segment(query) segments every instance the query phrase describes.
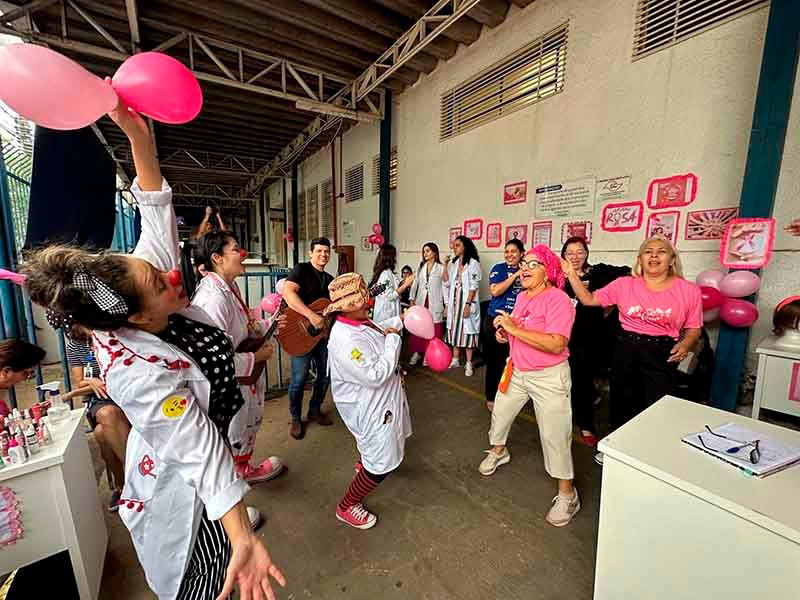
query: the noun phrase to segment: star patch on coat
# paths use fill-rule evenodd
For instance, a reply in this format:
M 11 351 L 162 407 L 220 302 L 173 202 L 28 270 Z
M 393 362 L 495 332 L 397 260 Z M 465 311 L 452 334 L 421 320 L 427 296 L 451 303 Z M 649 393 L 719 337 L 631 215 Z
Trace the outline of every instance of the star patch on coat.
M 172 419 L 180 417 L 185 411 L 187 407 L 188 401 L 186 397 L 178 395 L 174 395 L 166 398 L 162 405 L 162 412 L 165 417 Z
M 350 355 L 352 360 L 358 364 L 360 364 L 363 360 L 363 355 L 361 351 L 354 347 L 351 351 Z

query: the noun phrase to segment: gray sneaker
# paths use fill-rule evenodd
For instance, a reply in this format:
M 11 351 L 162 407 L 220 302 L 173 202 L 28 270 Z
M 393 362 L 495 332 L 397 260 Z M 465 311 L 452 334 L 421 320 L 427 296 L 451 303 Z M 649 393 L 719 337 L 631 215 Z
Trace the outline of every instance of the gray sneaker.
M 603 466 L 604 457 L 603 453 L 599 452 L 598 452 L 594 454 L 594 458 L 595 462 L 601 466 Z
M 553 505 L 544 519 L 552 525 L 558 527 L 566 526 L 580 509 L 581 506 L 577 489 L 575 489 L 573 498 L 569 499 L 564 497 L 559 494 L 553 499 Z
M 490 476 L 494 474 L 498 467 L 510 462 L 510 453 L 506 447 L 502 455 L 498 455 L 491 450 L 485 451 L 487 455 L 479 466 L 479 473 L 485 476 Z

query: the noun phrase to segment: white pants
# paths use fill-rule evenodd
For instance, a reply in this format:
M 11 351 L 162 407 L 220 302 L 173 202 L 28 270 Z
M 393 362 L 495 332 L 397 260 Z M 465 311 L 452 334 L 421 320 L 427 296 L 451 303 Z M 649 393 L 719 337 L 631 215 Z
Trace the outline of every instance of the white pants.
M 239 386 L 245 403 L 232 418 L 228 430 L 228 436 L 235 462 L 249 462 L 253 452 L 257 435 L 263 419 L 264 405 L 264 398 L 266 387 L 265 377 L 263 375 L 255 386 L 245 385 Z
M 497 392 L 492 413 L 489 441 L 491 445 L 505 445 L 513 422 L 528 400 L 532 399 L 541 441 L 545 468 L 553 478 L 571 480 L 574 474 L 571 452 L 572 432 L 572 414 L 570 394 L 571 380 L 568 362 L 564 362 L 558 365 L 535 371 L 520 371 L 515 368 L 506 393 Z

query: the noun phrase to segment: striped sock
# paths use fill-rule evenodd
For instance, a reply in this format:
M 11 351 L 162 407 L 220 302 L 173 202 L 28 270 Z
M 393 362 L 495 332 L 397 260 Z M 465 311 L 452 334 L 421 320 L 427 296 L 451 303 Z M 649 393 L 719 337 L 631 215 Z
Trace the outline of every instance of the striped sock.
M 375 482 L 367 475 L 365 470 L 361 469 L 355 476 L 351 482 L 344 496 L 338 505 L 339 509 L 345 511 L 355 504 L 360 504 L 367 495 L 368 495 L 378 486 L 379 482 Z

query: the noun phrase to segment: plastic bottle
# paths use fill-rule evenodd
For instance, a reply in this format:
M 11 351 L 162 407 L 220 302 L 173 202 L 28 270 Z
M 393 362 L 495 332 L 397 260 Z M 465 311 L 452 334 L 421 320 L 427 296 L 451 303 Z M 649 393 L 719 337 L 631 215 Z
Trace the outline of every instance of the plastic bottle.
M 51 405 L 47 413 L 50 422 L 52 426 L 57 427 L 63 421 L 68 419 L 70 411 L 69 406 L 64 403 L 58 390 L 50 390 L 49 394 Z
M 51 432 L 49 421 L 49 417 L 43 416 L 40 422 L 40 429 L 41 435 L 44 441 L 44 445 L 49 445 L 53 443 L 52 430 Z
M 7 431 L 2 431 L 0 434 L 0 454 L 2 457 L 7 459 L 9 454 L 8 450 L 9 446 L 10 437 Z
M 38 454 L 40 450 L 40 446 L 37 437 L 35 429 L 32 422 L 29 422 L 25 430 L 24 431 L 26 446 L 29 454 L 32 455 Z
M 27 457 L 24 449 L 18 443 L 16 439 L 12 438 L 9 445 L 9 456 L 11 460 L 11 464 L 22 464 L 27 461 Z
M 19 425 L 15 425 L 12 435 L 14 440 L 22 452 L 27 455 L 25 448 L 25 438 L 21 428 Z

